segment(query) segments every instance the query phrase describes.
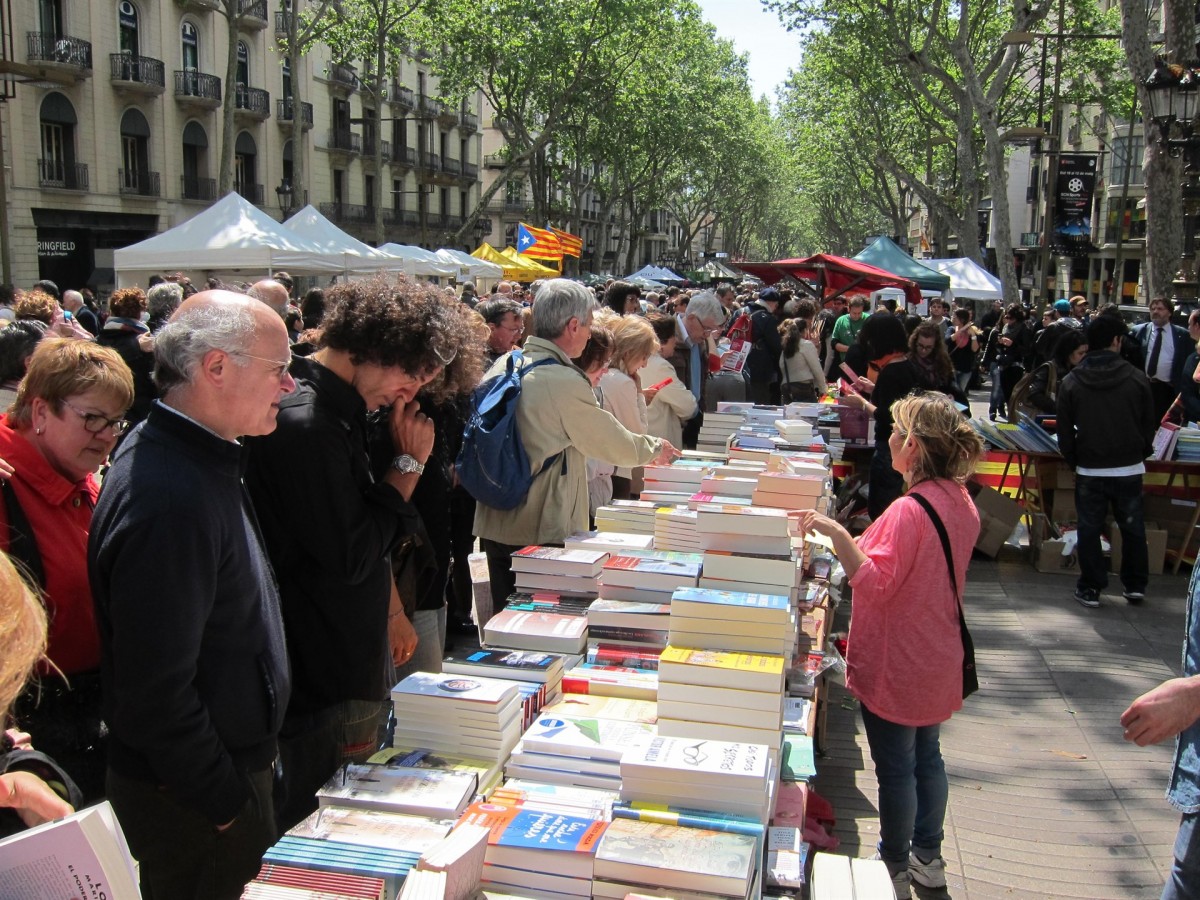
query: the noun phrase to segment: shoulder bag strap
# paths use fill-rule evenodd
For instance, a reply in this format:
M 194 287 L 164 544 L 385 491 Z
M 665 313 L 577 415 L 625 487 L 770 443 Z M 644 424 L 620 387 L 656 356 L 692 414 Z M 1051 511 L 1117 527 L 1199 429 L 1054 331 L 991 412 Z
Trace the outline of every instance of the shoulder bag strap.
M 962 617 L 962 610 L 953 563 L 952 553 L 948 535 L 940 518 L 928 500 L 920 494 L 910 492 L 907 496 L 915 501 L 923 508 L 930 518 L 939 537 L 943 550 L 949 573 L 952 590 L 959 608 L 960 618 Z
M 15 490 L 8 479 L 1 479 L 0 484 L 0 491 L 3 495 L 5 510 L 8 526 L 7 551 L 12 559 L 22 564 L 17 569 L 33 590 L 44 592 L 46 583 L 45 572 L 41 554 L 31 525 L 17 498 Z

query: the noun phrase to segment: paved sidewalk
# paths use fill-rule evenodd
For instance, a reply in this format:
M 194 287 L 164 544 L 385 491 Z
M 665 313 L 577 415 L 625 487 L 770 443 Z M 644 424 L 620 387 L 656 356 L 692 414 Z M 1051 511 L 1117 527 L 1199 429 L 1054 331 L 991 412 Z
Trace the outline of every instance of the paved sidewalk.
M 942 746 L 951 784 L 944 850 L 949 874 L 946 892 L 914 887 L 914 897 L 977 900 L 988 898 L 1158 898 L 1169 866 L 1178 817 L 1163 797 L 1173 751 L 1173 742 L 1143 749 L 1122 740 L 1118 716 L 1133 698 L 1179 672 L 1187 575 L 1152 577 L 1144 606 L 1131 608 L 1120 596 L 1119 580 L 1113 579 L 1099 609 L 1085 609 L 1072 598 L 1073 576 L 1037 574 L 1022 553 L 1006 546 L 999 563 L 976 559 L 971 566 L 964 601 L 976 649 L 982 687 L 942 729 Z M 844 689 L 832 689 L 825 758 L 819 759 L 815 788 L 835 806 L 842 852 L 854 856 L 870 856 L 877 840 L 876 781 L 860 719 Z

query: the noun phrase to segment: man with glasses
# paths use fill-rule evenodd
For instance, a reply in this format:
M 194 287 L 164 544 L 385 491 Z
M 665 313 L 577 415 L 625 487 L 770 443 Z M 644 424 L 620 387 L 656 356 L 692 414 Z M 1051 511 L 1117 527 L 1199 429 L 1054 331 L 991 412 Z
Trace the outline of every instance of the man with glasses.
M 263 304 L 229 291 L 206 291 L 184 302 L 155 338 L 156 380 L 163 396 L 116 454 L 91 522 L 88 561 L 101 644 L 102 712 L 110 730 L 107 791 L 139 868 L 144 896 L 237 898 L 276 836 L 272 802 L 273 763 L 291 681 L 275 579 L 241 480 L 244 455 L 241 437 L 273 431 L 281 402 L 296 386 L 287 371 L 288 339 L 283 321 Z M 121 427 L 84 416 L 84 427 Z
M 671 361 L 681 381 L 692 393 L 696 399 L 699 411 L 684 427 L 683 438 L 685 447 L 694 448 L 703 417 L 704 401 L 708 382 L 711 377 L 707 339 L 720 333 L 725 320 L 725 311 L 713 291 L 704 291 L 692 297 L 684 311 L 676 315 L 677 347 Z
M 487 341 L 485 367 L 489 367 L 498 359 L 511 351 L 523 333 L 522 308 L 520 303 L 514 300 L 497 298 L 480 303 L 475 310 L 482 316 L 489 330 Z

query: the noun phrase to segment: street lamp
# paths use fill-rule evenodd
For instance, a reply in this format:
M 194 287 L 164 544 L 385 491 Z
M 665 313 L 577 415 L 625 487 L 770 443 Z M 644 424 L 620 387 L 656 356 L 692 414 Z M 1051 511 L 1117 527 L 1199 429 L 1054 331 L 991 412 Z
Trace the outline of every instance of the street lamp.
M 1158 57 L 1154 70 L 1144 81 L 1151 120 L 1158 132 L 1157 142 L 1173 157 L 1184 156 L 1181 189 L 1184 224 L 1184 241 L 1179 270 L 1172 282 L 1173 300 L 1176 306 L 1189 306 L 1195 304 L 1198 288 L 1195 261 L 1195 243 L 1197 216 L 1200 211 L 1200 137 L 1195 134 L 1195 120 L 1200 89 L 1200 73 L 1193 62 L 1187 65 L 1170 64 Z M 1181 136 L 1171 137 L 1174 128 Z
M 286 221 L 294 210 L 294 192 L 290 180 L 283 178 L 281 182 L 275 189 L 281 211 L 282 220 Z

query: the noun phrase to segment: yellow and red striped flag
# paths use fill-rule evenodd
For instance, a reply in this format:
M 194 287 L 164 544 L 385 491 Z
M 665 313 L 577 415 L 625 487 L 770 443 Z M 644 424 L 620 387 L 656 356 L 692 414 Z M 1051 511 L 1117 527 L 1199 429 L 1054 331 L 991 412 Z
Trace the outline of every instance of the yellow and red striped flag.
M 518 223 L 517 242 L 516 249 L 521 254 L 538 259 L 561 260 L 563 256 L 563 250 L 559 238 L 553 231 L 536 228 L 525 223 Z
M 550 226 L 550 231 L 554 233 L 559 239 L 563 256 L 571 256 L 577 258 L 581 256 L 583 241 L 581 237 Z

